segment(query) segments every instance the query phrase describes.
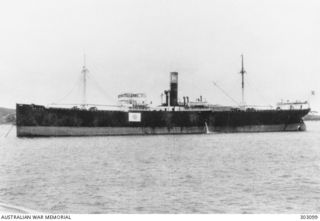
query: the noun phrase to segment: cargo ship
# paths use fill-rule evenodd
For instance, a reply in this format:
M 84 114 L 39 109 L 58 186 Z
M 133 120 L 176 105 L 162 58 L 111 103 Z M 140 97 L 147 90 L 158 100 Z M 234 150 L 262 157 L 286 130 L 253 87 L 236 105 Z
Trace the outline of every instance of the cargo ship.
M 296 102 L 294 105 L 289 103 L 278 105 L 274 108 L 267 108 L 263 109 L 248 106 L 244 104 L 244 76 L 243 55 L 242 58 L 242 67 L 240 72 L 242 76 L 242 104 L 238 106 L 227 106 L 213 105 L 206 102 L 201 96 L 194 101 L 190 101 L 188 96 L 183 96 L 180 102 L 178 98 L 178 72 L 170 72 L 169 90 L 165 90 L 161 97 L 164 98 L 160 105 L 155 107 L 151 107 L 146 99 L 146 95 L 142 93 L 123 93 L 118 96 L 119 105 L 115 108 L 104 110 L 97 107 L 86 104 L 85 99 L 82 105 L 70 108 L 54 107 L 47 107 L 42 105 L 28 104 L 16 104 L 16 113 L 17 137 L 24 137 L 70 136 L 97 136 L 120 135 L 145 135 L 168 134 L 202 134 L 220 132 L 265 132 L 288 131 L 305 131 L 306 127 L 304 123 L 303 118 L 310 110 L 307 102 Z M 85 97 L 87 68 L 84 66 L 82 71 L 84 84 L 83 87 Z

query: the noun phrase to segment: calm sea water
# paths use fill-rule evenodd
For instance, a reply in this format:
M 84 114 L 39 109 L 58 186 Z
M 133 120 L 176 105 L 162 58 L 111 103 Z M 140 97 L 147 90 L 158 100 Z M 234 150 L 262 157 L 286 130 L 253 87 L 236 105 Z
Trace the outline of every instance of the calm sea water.
M 16 205 L 43 212 L 58 213 L 320 213 L 320 122 L 307 122 L 308 132 L 252 133 L 193 135 L 97 137 L 20 139 L 15 137 L 15 127 L 8 137 L 3 137 L 11 127 L 7 125 L 0 127 L 0 202 Z

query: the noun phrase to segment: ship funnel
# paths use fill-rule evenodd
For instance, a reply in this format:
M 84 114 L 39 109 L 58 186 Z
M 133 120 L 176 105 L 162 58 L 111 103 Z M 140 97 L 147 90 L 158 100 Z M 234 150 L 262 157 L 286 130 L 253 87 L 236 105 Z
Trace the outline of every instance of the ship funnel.
M 178 106 L 178 72 L 171 72 L 170 75 L 170 106 Z

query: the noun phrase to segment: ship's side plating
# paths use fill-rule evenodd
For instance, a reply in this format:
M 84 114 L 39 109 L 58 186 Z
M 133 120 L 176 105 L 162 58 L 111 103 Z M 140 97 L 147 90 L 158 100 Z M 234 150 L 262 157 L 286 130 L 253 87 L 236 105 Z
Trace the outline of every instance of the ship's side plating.
M 155 134 L 182 134 L 216 132 L 252 132 L 275 131 L 294 131 L 303 130 L 303 124 L 302 117 L 308 113 L 309 109 L 295 110 L 282 110 L 244 111 L 240 110 L 226 111 L 202 110 L 195 111 L 191 110 L 185 111 L 135 110 L 137 111 L 109 111 L 97 110 L 93 111 L 77 109 L 51 108 L 46 108 L 43 106 L 33 105 L 17 104 L 16 112 L 17 116 L 17 136 L 21 137 L 30 136 L 83 136 L 106 135 Z

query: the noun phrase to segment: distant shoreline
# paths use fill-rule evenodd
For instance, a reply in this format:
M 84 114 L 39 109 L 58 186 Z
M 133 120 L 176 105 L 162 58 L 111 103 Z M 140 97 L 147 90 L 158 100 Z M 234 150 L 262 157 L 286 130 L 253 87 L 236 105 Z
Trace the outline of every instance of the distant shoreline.
M 320 121 L 320 115 L 316 112 L 312 112 L 310 113 L 303 118 L 303 120 L 308 121 Z
M 0 107 L 0 124 L 15 124 L 16 119 L 15 114 L 16 113 L 15 109 L 6 108 Z

